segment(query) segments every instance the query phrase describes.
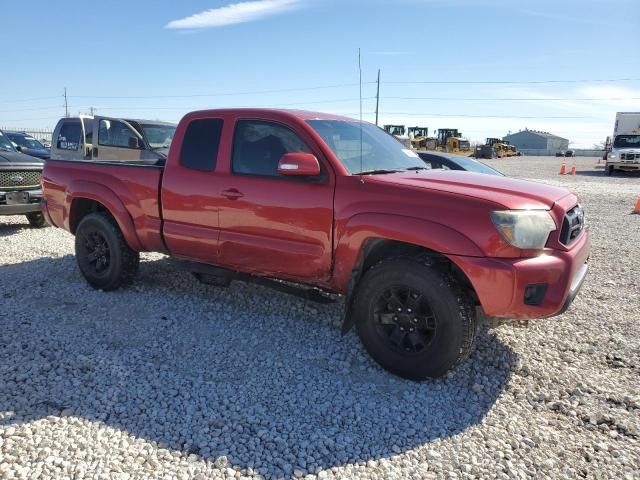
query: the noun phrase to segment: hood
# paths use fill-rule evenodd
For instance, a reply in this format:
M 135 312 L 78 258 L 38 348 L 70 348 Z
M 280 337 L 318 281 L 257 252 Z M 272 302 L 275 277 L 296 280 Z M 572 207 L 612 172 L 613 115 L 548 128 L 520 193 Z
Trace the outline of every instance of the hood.
M 571 193 L 566 189 L 536 182 L 529 181 L 465 171 L 428 170 L 416 172 L 401 172 L 392 174 L 368 176 L 366 181 L 381 184 L 393 185 L 399 188 L 415 189 L 446 192 L 459 195 L 476 198 L 502 205 L 507 209 L 551 209 L 555 202 Z
M 0 150 L 0 166 L 9 164 L 14 165 L 26 165 L 30 166 L 37 165 L 44 165 L 44 161 L 42 159 L 21 153 L 17 152 L 13 152 Z

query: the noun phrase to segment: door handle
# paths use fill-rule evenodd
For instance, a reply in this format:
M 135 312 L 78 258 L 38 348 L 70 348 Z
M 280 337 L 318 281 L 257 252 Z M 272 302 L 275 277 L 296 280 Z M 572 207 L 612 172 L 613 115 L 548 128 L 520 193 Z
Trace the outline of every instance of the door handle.
M 240 198 L 244 196 L 241 192 L 234 188 L 230 189 L 229 189 L 222 192 L 222 196 L 223 196 L 231 200 L 235 200 Z

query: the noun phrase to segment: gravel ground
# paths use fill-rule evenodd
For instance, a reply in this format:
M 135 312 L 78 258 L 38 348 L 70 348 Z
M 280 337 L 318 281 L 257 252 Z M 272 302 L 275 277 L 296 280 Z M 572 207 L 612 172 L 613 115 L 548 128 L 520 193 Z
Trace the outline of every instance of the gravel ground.
M 629 215 L 640 192 L 640 176 L 605 177 L 591 159 L 577 158 L 578 175 L 558 177 L 559 158 L 514 158 L 491 162 L 507 174 L 567 186 L 581 196 L 593 234 L 592 269 L 581 294 L 568 312 L 556 318 L 531 322 L 527 329 L 508 325 L 482 332 L 472 358 L 446 378 L 417 384 L 399 379 L 381 370 L 369 359 L 354 334 L 339 338 L 342 304 L 322 306 L 252 285 L 236 283 L 228 290 L 200 285 L 187 274 L 172 272 L 162 255 L 144 254 L 140 275 L 134 288 L 106 294 L 88 288 L 73 260 L 73 237 L 59 229 L 31 230 L 22 217 L 4 217 L 0 222 L 0 478 L 90 478 L 123 479 L 174 478 L 433 478 L 640 478 L 640 342 L 637 329 L 640 318 L 640 216 Z

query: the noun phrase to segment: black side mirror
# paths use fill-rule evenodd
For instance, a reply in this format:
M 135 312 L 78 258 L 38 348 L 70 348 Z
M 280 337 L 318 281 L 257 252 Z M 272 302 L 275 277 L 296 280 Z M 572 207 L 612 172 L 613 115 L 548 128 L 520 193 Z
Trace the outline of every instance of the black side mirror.
M 22 152 L 23 151 L 23 147 L 19 145 L 18 145 L 15 147 L 18 152 Z
M 136 149 L 141 149 L 139 139 L 136 137 L 129 137 L 128 142 L 128 143 L 129 148 Z

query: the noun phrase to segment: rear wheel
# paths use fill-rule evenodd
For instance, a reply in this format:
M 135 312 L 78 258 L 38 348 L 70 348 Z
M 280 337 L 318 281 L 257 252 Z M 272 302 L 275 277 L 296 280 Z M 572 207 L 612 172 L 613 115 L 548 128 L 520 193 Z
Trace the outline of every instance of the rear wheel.
M 86 280 L 94 288 L 108 291 L 117 289 L 132 282 L 138 270 L 139 262 L 139 254 L 131 249 L 127 244 L 116 222 L 107 213 L 92 213 L 83 218 L 76 231 L 75 245 L 76 257 L 79 268 Z
M 356 294 L 353 307 L 358 333 L 366 349 L 376 362 L 389 371 L 404 378 L 416 380 L 439 377 L 458 365 L 468 357 L 472 350 L 475 338 L 476 328 L 474 312 L 470 300 L 449 275 L 434 267 L 406 258 L 386 260 L 371 268 L 364 276 Z
M 44 216 L 41 212 L 32 212 L 26 214 L 26 218 L 31 226 L 37 228 L 41 228 L 49 225 L 46 220 Z

